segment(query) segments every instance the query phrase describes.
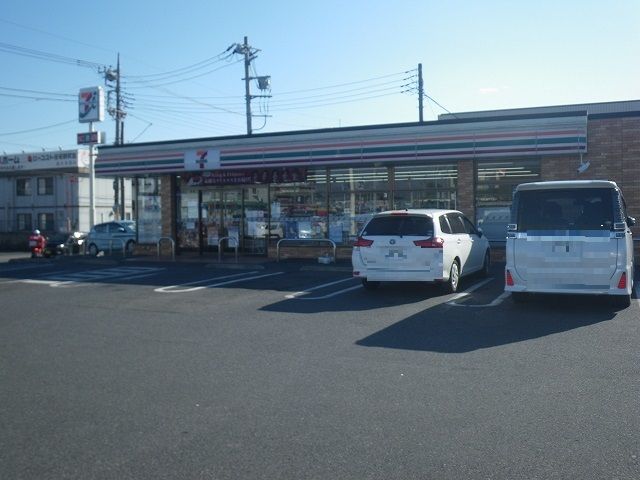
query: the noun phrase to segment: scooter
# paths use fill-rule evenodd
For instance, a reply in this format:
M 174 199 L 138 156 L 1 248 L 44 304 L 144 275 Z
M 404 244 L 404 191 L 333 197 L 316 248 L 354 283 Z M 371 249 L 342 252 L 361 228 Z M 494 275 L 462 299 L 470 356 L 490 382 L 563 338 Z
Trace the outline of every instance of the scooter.
M 44 249 L 46 244 L 46 240 L 44 236 L 35 234 L 32 234 L 29 238 L 29 246 L 31 250 L 31 258 L 35 258 L 42 257 Z

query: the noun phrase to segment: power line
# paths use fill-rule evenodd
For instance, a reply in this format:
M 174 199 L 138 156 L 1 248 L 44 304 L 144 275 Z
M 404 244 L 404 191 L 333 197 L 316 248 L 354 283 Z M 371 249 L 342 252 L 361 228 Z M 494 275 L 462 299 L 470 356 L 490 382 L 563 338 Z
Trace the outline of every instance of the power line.
M 58 123 L 46 126 L 30 129 L 12 132 L 0 133 L 0 136 L 5 136 L 16 135 L 26 133 L 30 133 L 48 129 L 54 128 L 56 127 L 73 123 L 77 123 L 77 118 L 72 120 Z
M 344 86 L 348 86 L 378 80 L 395 76 L 404 75 L 408 73 L 412 73 L 416 71 L 414 68 L 413 70 L 409 70 L 392 74 L 385 75 L 357 81 L 350 82 L 334 85 L 322 87 L 318 87 L 309 89 L 298 90 L 286 92 L 279 92 L 278 95 L 287 95 L 297 93 L 301 93 L 320 90 L 336 88 Z
M 102 65 L 98 63 L 64 56 L 18 46 L 1 42 L 0 43 L 0 51 L 7 53 L 59 63 L 74 65 L 82 67 L 89 68 L 96 70 L 102 67 Z
M 348 103 L 352 103 L 358 101 L 362 101 L 375 99 L 385 97 L 387 97 L 400 94 L 396 92 L 392 93 L 371 96 L 357 99 L 353 99 L 340 101 L 329 102 L 320 104 L 310 105 L 279 108 L 277 107 L 272 110 L 275 111 L 279 111 L 298 110 L 302 109 L 322 107 L 327 106 Z
M 164 86 L 171 85 L 191 80 L 205 76 L 215 72 L 233 65 L 242 61 L 243 60 L 236 60 L 225 65 L 200 73 L 196 75 L 181 79 L 155 84 L 151 81 L 147 80 L 140 80 L 135 82 L 144 84 L 139 86 L 134 85 L 130 85 L 131 82 L 124 82 L 130 89 L 145 88 L 156 88 Z
M 1 22 L 39 33 L 56 38 L 58 38 L 69 42 L 100 50 L 111 53 L 112 51 L 99 46 L 93 45 L 86 43 L 60 35 L 49 32 L 30 26 L 25 25 L 5 19 L 0 18 L 0 22 Z
M 191 65 L 160 73 L 141 75 L 123 75 L 123 78 L 129 79 L 130 82 L 159 81 L 165 79 L 162 77 L 170 77 L 188 74 L 207 67 L 213 64 L 229 59 L 232 55 L 225 51 L 214 56 Z
M 74 100 L 48 97 L 40 96 L 31 96 L 15 94 L 6 94 L 0 92 L 0 97 L 18 98 L 22 98 L 27 99 L 38 101 L 48 101 L 69 102 L 74 102 Z

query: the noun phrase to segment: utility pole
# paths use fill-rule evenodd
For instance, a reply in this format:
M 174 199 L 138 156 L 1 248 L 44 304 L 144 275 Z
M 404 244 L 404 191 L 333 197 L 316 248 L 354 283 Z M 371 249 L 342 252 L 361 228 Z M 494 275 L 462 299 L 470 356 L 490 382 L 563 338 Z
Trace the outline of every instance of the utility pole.
M 419 106 L 419 123 L 423 123 L 424 119 L 423 114 L 423 106 L 424 88 L 422 72 L 422 65 L 420 62 L 418 65 L 418 84 Z
M 243 47 L 244 61 L 245 98 L 246 108 L 247 136 L 252 134 L 252 125 L 251 102 L 250 84 L 249 75 L 249 70 L 251 61 L 256 57 L 252 52 L 248 44 L 248 37 L 245 35 Z
M 248 43 L 248 37 L 245 35 L 243 44 L 236 44 L 232 46 L 234 54 L 239 54 L 244 56 L 244 72 L 245 90 L 246 117 L 247 127 L 247 135 L 251 135 L 253 131 L 252 126 L 252 119 L 253 115 L 251 109 L 251 100 L 254 98 L 270 98 L 272 95 L 252 95 L 250 88 L 250 80 L 258 80 L 258 87 L 261 91 L 270 90 L 270 76 L 262 76 L 250 77 L 250 70 L 251 62 L 256 58 L 259 50 L 251 47 Z M 260 115 L 266 118 L 268 115 Z
M 115 93 L 115 108 L 109 107 L 108 111 L 115 121 L 115 138 L 114 145 L 122 145 L 124 142 L 124 118 L 127 114 L 124 112 L 121 85 L 120 57 L 118 52 L 117 59 L 117 66 L 115 70 L 110 68 L 105 71 L 105 84 L 115 88 L 108 94 Z M 114 194 L 114 204 L 119 206 L 115 212 L 119 219 L 124 219 L 125 213 L 125 186 L 124 177 L 116 177 L 113 182 Z M 115 82 L 115 87 L 113 84 L 109 85 L 109 82 Z

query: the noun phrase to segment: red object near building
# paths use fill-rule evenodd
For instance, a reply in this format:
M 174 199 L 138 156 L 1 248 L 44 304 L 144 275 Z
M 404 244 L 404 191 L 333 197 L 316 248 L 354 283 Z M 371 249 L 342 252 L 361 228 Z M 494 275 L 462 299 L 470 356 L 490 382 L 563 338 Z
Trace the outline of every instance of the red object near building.
M 46 243 L 46 238 L 41 234 L 39 230 L 34 230 L 34 232 L 30 235 L 28 240 L 32 258 L 38 257 L 42 256 Z

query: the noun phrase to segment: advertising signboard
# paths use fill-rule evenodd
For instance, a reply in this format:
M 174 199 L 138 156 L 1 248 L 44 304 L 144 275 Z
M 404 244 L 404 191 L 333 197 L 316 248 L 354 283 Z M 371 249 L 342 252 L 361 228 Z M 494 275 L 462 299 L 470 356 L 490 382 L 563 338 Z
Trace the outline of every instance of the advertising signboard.
M 81 123 L 100 122 L 104 120 L 104 92 L 102 87 L 98 86 L 96 87 L 84 88 L 79 91 L 79 122 Z
M 30 153 L 7 155 L 0 155 L 0 172 L 11 172 L 41 170 L 52 170 L 64 168 L 72 168 L 85 167 L 88 162 L 88 151 L 82 150 L 68 150 L 66 151 L 59 151 Z

